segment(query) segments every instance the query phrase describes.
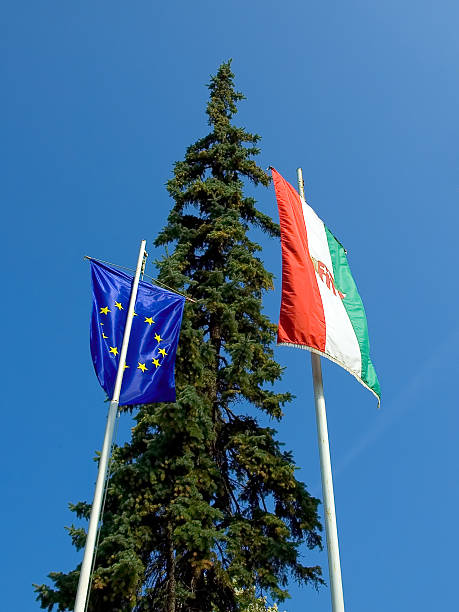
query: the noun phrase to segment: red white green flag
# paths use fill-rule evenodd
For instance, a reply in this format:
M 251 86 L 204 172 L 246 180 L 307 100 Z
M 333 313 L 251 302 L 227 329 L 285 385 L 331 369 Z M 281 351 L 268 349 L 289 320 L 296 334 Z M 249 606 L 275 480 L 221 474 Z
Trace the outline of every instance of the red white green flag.
M 307 203 L 303 200 L 292 186 L 276 171 L 272 169 L 274 183 L 280 219 L 282 250 L 282 297 L 278 335 L 278 344 L 304 348 L 324 356 L 340 365 L 353 375 L 378 398 L 378 406 L 380 399 L 380 388 L 377 376 L 369 354 L 369 339 L 365 311 L 350 270 L 344 248 Z

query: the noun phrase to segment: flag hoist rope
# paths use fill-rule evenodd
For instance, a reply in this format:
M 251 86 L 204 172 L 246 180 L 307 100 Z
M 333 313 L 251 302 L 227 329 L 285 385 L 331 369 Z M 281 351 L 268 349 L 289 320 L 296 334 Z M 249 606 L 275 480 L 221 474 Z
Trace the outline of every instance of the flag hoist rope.
M 320 355 L 311 352 L 311 359 L 315 405 L 321 470 L 324 511 L 324 516 L 326 532 L 332 609 L 333 612 L 344 612 L 344 603 L 338 541 L 331 464 L 325 404 Z M 301 168 L 297 168 L 297 173 L 300 198 L 305 201 L 303 177 Z
M 135 275 L 132 287 L 122 346 L 114 390 L 109 409 L 103 445 L 100 457 L 98 474 L 88 528 L 83 561 L 81 568 L 75 603 L 74 612 L 85 612 L 86 603 L 88 596 L 88 590 L 95 547 L 106 478 L 112 443 L 114 427 L 118 410 L 120 393 L 133 317 L 134 309 L 140 276 L 145 256 L 145 249 L 146 241 L 142 240 L 139 253 Z

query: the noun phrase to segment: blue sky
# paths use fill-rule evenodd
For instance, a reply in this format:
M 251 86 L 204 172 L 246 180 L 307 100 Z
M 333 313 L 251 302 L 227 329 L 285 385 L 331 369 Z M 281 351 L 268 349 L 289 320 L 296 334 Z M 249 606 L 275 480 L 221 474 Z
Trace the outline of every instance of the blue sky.
M 38 610 L 30 583 L 45 581 L 48 571 L 72 569 L 80 560 L 63 528 L 73 521 L 66 503 L 91 498 L 97 470 L 92 458 L 102 442 L 107 410 L 89 356 L 90 278 L 84 254 L 134 267 L 141 238 L 149 240 L 150 265 L 162 253 L 151 246 L 172 205 L 164 186 L 188 145 L 207 133 L 205 108 L 209 78 L 222 62 L 232 57 L 237 86 L 246 96 L 235 122 L 262 136 L 260 166 L 273 165 L 294 185 L 297 165 L 303 168 L 307 199 L 348 250 L 348 258 L 367 311 L 373 358 L 384 394 L 379 412 L 373 396 L 335 364 L 323 363 L 346 607 L 353 612 L 454 609 L 459 506 L 458 477 L 457 347 L 458 340 L 456 264 L 459 185 L 458 170 L 459 85 L 457 78 L 459 4 L 452 0 L 385 0 L 250 2 L 154 2 L 18 0 L 4 7 L 1 40 L 3 86 L 1 156 L 2 238 L 4 270 L 2 371 L 4 375 L 1 457 L 3 502 L 0 511 L 3 551 L 0 568 L 4 581 L 2 600 L 4 610 Z M 301 475 L 313 494 L 322 496 L 308 353 L 279 346 L 275 356 L 287 369 L 278 389 L 288 389 L 297 395 L 278 428 L 279 436 L 294 453 Z M 281 607 L 289 612 L 330 610 L 329 591 L 293 587 L 291 600 Z M 265 298 L 265 309 L 275 321 L 280 307 L 280 244 L 260 237 L 266 267 L 276 274 L 275 291 Z M 277 219 L 273 187 L 255 190 L 260 208 Z M 309 562 L 327 566 L 326 552 L 304 555 Z M 118 440 L 129 436 L 130 417 L 122 417 Z

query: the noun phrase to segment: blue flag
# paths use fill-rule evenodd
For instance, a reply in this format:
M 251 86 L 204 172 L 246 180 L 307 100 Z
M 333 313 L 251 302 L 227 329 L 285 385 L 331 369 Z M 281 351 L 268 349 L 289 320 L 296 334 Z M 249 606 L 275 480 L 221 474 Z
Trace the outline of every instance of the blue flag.
M 120 405 L 159 402 L 174 402 L 176 397 L 174 374 L 175 359 L 185 299 L 181 296 L 140 280 L 137 295 L 120 396 Z M 111 400 L 114 388 L 133 281 L 132 277 L 116 269 L 91 259 L 93 303 L 90 337 L 91 352 L 95 370 L 100 383 Z

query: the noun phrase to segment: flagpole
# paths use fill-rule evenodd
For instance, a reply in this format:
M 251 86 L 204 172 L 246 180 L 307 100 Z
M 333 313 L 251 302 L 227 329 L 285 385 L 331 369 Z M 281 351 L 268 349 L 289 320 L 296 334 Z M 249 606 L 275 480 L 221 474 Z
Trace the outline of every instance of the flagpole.
M 311 359 L 316 417 L 321 470 L 325 525 L 326 531 L 332 610 L 334 612 L 344 612 L 344 602 L 341 573 L 337 528 L 330 454 L 327 423 L 321 364 L 321 360 L 318 354 L 311 352 Z M 297 174 L 300 198 L 305 201 L 304 186 L 301 168 L 297 168 Z
M 109 409 L 103 445 L 100 457 L 98 473 L 88 529 L 83 560 L 80 573 L 74 609 L 75 612 L 85 612 L 92 566 L 103 498 L 113 437 L 113 433 L 118 409 L 120 393 L 133 317 L 134 310 L 141 271 L 145 256 L 145 249 L 146 241 L 142 240 L 140 247 L 136 271 L 132 287 L 120 356 L 113 394 Z

